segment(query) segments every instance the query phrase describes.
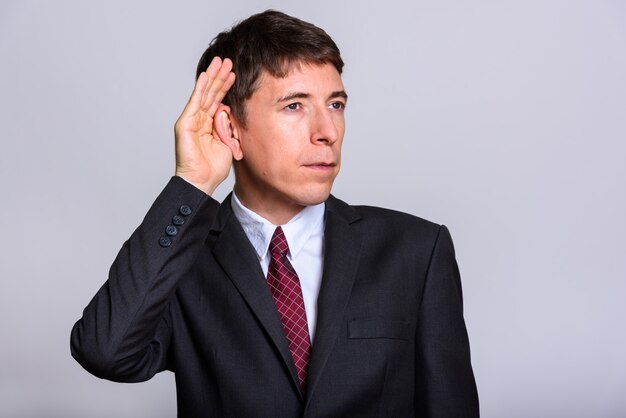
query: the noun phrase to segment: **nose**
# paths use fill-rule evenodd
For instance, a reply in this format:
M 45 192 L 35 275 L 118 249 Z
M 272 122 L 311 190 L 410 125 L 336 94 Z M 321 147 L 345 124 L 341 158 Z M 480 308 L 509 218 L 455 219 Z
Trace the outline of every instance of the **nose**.
M 340 116 L 332 114 L 333 111 L 325 107 L 324 108 L 317 110 L 313 116 L 311 123 L 311 141 L 315 144 L 326 144 L 330 145 L 334 143 L 339 139 L 341 127 L 337 125 L 342 121 L 335 120 Z

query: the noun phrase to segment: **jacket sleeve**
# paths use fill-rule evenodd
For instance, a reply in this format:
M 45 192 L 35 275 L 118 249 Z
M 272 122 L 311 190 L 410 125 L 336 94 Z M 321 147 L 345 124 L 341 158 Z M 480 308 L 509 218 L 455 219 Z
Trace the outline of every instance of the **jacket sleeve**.
M 132 382 L 148 380 L 158 372 L 167 368 L 167 354 L 170 337 L 168 314 L 168 305 L 179 280 L 190 268 L 202 247 L 220 204 L 179 177 L 173 177 L 155 201 L 141 224 L 124 244 L 110 269 L 108 279 L 84 310 L 82 318 L 76 322 L 71 332 L 70 344 L 72 356 L 89 372 L 99 377 L 115 381 Z
M 470 351 L 468 337 L 463 317 L 463 303 L 460 277 L 451 237 L 446 226 L 441 226 L 431 257 L 422 295 L 416 338 L 416 375 L 418 379 L 416 383 L 416 403 L 415 408 L 419 416 L 430 417 L 479 417 L 478 396 L 470 359 Z

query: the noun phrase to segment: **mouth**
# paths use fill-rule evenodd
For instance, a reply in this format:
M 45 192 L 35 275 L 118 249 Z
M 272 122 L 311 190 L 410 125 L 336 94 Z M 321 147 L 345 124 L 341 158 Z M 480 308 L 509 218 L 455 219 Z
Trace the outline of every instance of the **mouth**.
M 313 162 L 315 163 L 304 164 L 304 167 L 311 169 L 318 170 L 333 170 L 337 165 L 336 163 L 332 162 Z

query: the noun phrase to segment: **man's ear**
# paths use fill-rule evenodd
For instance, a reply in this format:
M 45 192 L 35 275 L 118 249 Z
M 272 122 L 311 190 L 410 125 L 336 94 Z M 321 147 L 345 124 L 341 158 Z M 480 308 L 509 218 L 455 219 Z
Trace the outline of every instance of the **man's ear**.
M 229 107 L 223 104 L 220 104 L 214 117 L 213 124 L 214 132 L 218 137 L 220 141 L 230 148 L 234 159 L 238 161 L 242 159 L 243 155 L 240 144 L 239 130 L 233 120 L 231 120 L 231 111 Z

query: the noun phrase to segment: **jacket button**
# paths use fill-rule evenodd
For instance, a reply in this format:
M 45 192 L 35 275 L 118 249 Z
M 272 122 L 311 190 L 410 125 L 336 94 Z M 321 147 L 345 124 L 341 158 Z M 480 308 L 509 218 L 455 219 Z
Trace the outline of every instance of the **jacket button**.
M 191 214 L 192 213 L 192 209 L 187 205 L 182 205 L 179 210 L 180 214 L 187 216 Z
M 168 225 L 165 229 L 166 234 L 169 236 L 175 236 L 178 232 L 178 228 L 172 225 Z
M 170 238 L 166 236 L 163 236 L 159 238 L 159 244 L 160 246 L 165 248 L 170 246 L 172 242 Z
M 179 226 L 183 225 L 185 221 L 183 217 L 179 215 L 174 215 L 172 219 L 172 223 L 177 226 Z

